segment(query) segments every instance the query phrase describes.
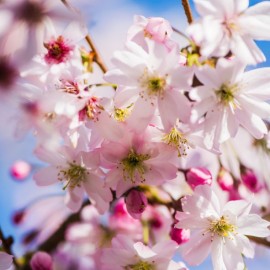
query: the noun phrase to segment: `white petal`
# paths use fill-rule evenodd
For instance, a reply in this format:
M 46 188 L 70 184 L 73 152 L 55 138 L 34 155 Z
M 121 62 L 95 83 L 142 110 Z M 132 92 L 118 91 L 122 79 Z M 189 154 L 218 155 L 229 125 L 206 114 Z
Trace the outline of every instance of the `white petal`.
M 264 55 L 253 40 L 247 36 L 233 35 L 232 37 L 231 48 L 232 52 L 240 59 L 245 63 L 252 64 L 256 64 L 265 61 L 265 57 Z
M 270 231 L 268 228 L 268 227 L 270 224 L 269 222 L 263 219 L 259 216 L 255 214 L 250 214 L 250 215 L 239 218 L 237 224 L 238 228 L 238 232 L 241 234 L 253 236 L 262 237 L 266 237 L 270 235 Z
M 206 258 L 208 255 L 210 251 L 211 243 L 211 236 L 210 234 L 206 234 L 205 236 L 202 235 L 203 231 L 198 231 L 200 232 L 195 233 L 187 243 L 182 245 L 181 250 L 182 256 L 186 262 L 187 261 L 190 265 L 198 265 L 202 263 Z
M 228 211 L 232 213 L 236 216 L 238 217 L 245 216 L 248 214 L 249 214 L 252 204 L 244 200 L 238 200 L 234 201 L 231 201 L 227 202 L 223 209 L 223 212 Z
M 265 124 L 261 119 L 261 118 L 256 115 L 249 112 L 245 110 L 237 110 L 235 113 L 236 117 L 238 120 L 240 125 L 242 125 L 249 133 L 257 139 L 261 139 L 265 133 L 266 135 L 267 133 L 267 128 Z

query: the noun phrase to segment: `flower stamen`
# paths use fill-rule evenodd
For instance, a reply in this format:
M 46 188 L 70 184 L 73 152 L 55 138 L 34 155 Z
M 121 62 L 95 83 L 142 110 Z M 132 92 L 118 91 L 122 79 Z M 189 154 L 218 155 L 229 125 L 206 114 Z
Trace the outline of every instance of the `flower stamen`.
M 123 177 L 126 182 L 127 178 L 129 180 L 134 184 L 136 182 L 134 178 L 135 178 L 136 175 L 134 174 L 138 173 L 141 179 L 142 184 L 145 180 L 144 175 L 146 171 L 146 167 L 144 163 L 144 161 L 148 160 L 150 157 L 150 155 L 146 154 L 138 154 L 132 149 L 131 149 L 127 157 L 123 159 L 120 163 L 122 165 L 123 169 Z

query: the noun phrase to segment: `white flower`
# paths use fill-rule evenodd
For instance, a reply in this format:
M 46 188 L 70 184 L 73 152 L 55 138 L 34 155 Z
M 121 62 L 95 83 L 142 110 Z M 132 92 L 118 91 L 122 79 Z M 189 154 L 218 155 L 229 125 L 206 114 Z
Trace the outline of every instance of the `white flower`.
M 242 200 L 227 202 L 222 209 L 219 199 L 212 189 L 212 188 L 206 185 L 196 187 L 193 195 L 184 197 L 182 200 L 183 212 L 178 212 L 176 217 L 179 221 L 176 225 L 177 228 L 185 228 L 193 230 L 190 241 L 183 246 L 183 257 L 190 265 L 199 265 L 207 256 L 211 251 L 212 260 L 215 270 L 244 270 L 244 265 L 242 254 L 250 258 L 254 256 L 254 250 L 246 235 L 260 237 L 266 237 L 270 235 L 270 231 L 268 227 L 270 223 L 264 220 L 257 214 L 249 214 L 252 204 Z
M 231 52 L 244 62 L 250 64 L 255 64 L 259 62 L 265 61 L 265 57 L 254 41 L 255 40 L 270 40 L 270 1 L 265 1 L 249 8 L 248 9 L 249 1 L 247 0 L 195 0 L 196 7 L 199 13 L 203 17 L 199 21 L 191 25 L 188 31 L 192 38 L 201 48 L 201 53 L 205 56 L 224 56 Z
M 270 68 L 263 68 L 250 71 L 243 73 L 244 66 L 239 62 L 220 59 L 217 64 L 216 69 L 205 67 L 197 74 L 198 78 L 204 85 L 194 90 L 190 95 L 195 99 L 201 101 L 194 107 L 193 114 L 194 120 L 206 116 L 203 125 L 205 139 L 204 142 L 208 149 L 219 149 L 219 145 L 230 138 L 235 136 L 240 125 L 244 127 L 254 138 L 261 139 L 267 132 L 267 128 L 262 119 L 270 118 L 270 106 L 266 101 L 270 99 Z
M 120 99 L 127 106 L 134 104 L 133 115 L 139 116 L 141 125 L 144 121 L 146 127 L 154 114 L 156 109 L 158 109 L 163 125 L 166 127 L 173 125 L 178 117 L 183 122 L 188 122 L 190 115 L 190 104 L 182 91 L 188 91 L 191 83 L 191 74 L 186 67 L 180 66 L 179 61 L 179 54 L 176 46 L 169 52 L 163 45 L 156 43 L 151 40 L 146 40 L 148 47 L 148 53 L 138 45 L 132 42 L 126 44 L 127 50 L 116 52 L 112 62 L 116 65 L 117 69 L 111 70 L 105 75 L 105 80 L 118 84 L 115 100 L 118 103 Z

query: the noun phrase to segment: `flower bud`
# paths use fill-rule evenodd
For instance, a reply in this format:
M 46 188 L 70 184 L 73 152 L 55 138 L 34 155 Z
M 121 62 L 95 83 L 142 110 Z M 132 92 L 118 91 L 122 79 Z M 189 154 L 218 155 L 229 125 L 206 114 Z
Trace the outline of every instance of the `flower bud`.
M 147 36 L 147 33 L 152 39 L 158 42 L 163 43 L 172 33 L 172 29 L 168 21 L 162 18 L 155 17 L 157 18 L 149 18 L 148 23 L 145 28 L 145 32 Z
M 190 236 L 190 230 L 188 229 L 183 229 L 172 227 L 171 232 L 170 230 L 170 235 L 171 239 L 178 243 L 178 245 L 186 243 L 188 240 L 189 242 Z
M 261 183 L 258 180 L 258 179 L 252 169 L 246 169 L 241 173 L 241 177 L 244 185 L 252 192 L 256 193 L 260 191 L 263 187 Z
M 233 178 L 229 172 L 224 168 L 222 167 L 219 172 L 217 177 L 217 181 L 222 190 L 227 191 L 229 191 L 233 189 L 234 182 Z
M 186 180 L 187 182 L 193 190 L 194 190 L 196 186 L 200 185 L 204 185 L 206 184 L 211 185 L 212 183 L 212 176 L 210 172 L 205 168 L 201 167 L 196 167 L 198 168 L 192 168 L 187 171 L 186 176 Z
M 130 191 L 125 199 L 125 201 L 128 213 L 134 218 L 137 219 L 139 219 L 144 211 L 148 203 L 147 199 L 143 192 L 141 192 L 134 189 Z
M 16 180 L 25 180 L 23 179 L 27 178 L 31 171 L 31 167 L 28 163 L 24 161 L 19 160 L 15 162 L 10 169 L 10 173 L 12 177 Z
M 15 225 L 18 225 L 22 223 L 24 219 L 25 215 L 25 211 L 23 210 L 18 210 L 20 211 L 16 211 L 12 216 L 12 220 Z
M 31 260 L 30 264 L 32 269 L 33 270 L 52 270 L 53 268 L 53 264 L 51 256 L 48 253 L 44 252 L 39 252 L 35 253 Z

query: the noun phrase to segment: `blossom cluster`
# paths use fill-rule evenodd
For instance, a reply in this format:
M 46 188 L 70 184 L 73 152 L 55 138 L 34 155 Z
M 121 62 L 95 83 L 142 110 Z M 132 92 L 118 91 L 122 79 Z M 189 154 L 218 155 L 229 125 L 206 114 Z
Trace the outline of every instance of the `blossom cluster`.
M 36 203 L 15 214 L 14 221 L 18 226 L 39 215 L 40 208 L 47 208 L 40 223 L 24 240 L 26 247 L 38 249 L 71 217 L 77 215 L 78 219 L 69 223 L 62 241 L 49 248 L 50 254 L 39 251 L 31 258 L 31 269 L 165 270 L 186 270 L 189 265 L 200 265 L 211 252 L 214 270 L 245 270 L 244 257 L 254 258 L 254 247 L 250 242 L 260 238 L 270 245 L 266 238 L 270 235 L 268 218 L 269 212 L 269 164 L 270 142 L 268 134 L 270 111 L 270 68 L 250 68 L 267 59 L 253 40 L 270 40 L 270 2 L 266 1 L 250 7 L 247 0 L 194 0 L 197 10 L 201 17 L 186 28 L 186 43 L 180 44 L 173 39 L 175 32 L 168 21 L 159 17 L 135 16 L 123 49 L 115 52 L 112 58 L 112 67 L 107 70 L 91 40 L 86 26 L 75 8 L 68 1 L 16 0 L 0 3 L 0 15 L 4 19 L 4 27 L 0 27 L 0 96 L 14 112 L 17 122 L 15 136 L 22 137 L 31 130 L 36 139 L 35 156 L 45 163 L 43 168 L 34 169 L 33 179 L 38 186 L 61 186 L 62 194 Z M 12 168 L 13 177 L 21 179 L 26 177 L 32 167 L 20 164 Z M 12 256 L 0 251 L 0 270 L 9 269 Z M 26 258 L 21 262 L 13 260 L 15 269 L 21 264 L 28 263 Z M 90 52 L 86 47 L 86 40 L 90 46 Z M 182 254 L 183 263 L 177 255 Z M 20 42 L 15 41 L 20 34 Z

